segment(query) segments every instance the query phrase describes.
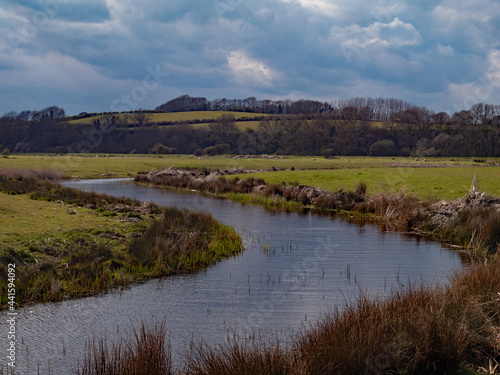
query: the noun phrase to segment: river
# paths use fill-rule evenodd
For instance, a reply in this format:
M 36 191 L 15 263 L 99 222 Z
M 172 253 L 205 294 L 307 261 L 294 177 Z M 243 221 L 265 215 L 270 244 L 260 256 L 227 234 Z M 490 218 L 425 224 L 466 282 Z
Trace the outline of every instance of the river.
M 202 338 L 207 344 L 221 344 L 235 338 L 240 340 L 277 339 L 290 343 L 296 333 L 335 308 L 342 308 L 348 300 L 353 300 L 360 292 L 383 296 L 410 283 L 443 283 L 463 266 L 459 256 L 437 243 L 382 230 L 374 225 L 361 225 L 317 215 L 269 211 L 259 206 L 241 204 L 230 200 L 209 198 L 194 194 L 180 194 L 136 185 L 127 180 L 83 180 L 63 183 L 67 186 L 154 202 L 160 205 L 183 207 L 210 213 L 221 222 L 232 225 L 241 234 L 246 250 L 241 254 L 195 274 L 145 282 L 126 289 L 88 298 L 29 306 L 19 311 L 16 328 L 18 337 L 16 374 L 65 374 L 82 357 L 86 343 L 94 337 L 107 337 L 111 342 L 118 333 L 142 322 L 165 319 L 176 361 L 181 361 L 191 342 L 199 343 Z M 7 330 L 7 317 L 5 311 L 0 316 L 0 333 Z M 0 337 L 0 353 L 7 352 L 6 334 Z M 4 367 L 6 357 L 3 353 L 0 361 Z

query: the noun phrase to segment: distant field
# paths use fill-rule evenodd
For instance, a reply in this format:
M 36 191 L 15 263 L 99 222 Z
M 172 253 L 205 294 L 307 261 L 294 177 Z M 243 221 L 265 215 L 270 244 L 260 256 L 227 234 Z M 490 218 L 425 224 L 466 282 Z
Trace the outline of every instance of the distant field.
M 335 159 L 327 159 L 320 157 L 289 157 L 273 159 L 255 158 L 211 157 L 193 158 L 188 155 L 161 156 L 141 155 L 80 156 L 13 155 L 8 158 L 0 158 L 0 167 L 27 168 L 50 168 L 60 170 L 75 178 L 100 178 L 104 176 L 133 177 L 138 172 L 144 172 L 169 166 L 180 168 L 197 168 L 208 167 L 214 169 L 226 169 L 239 168 L 265 170 L 274 167 L 278 169 L 288 169 L 292 167 L 302 170 L 273 172 L 263 172 L 242 175 L 238 177 L 260 177 L 271 183 L 299 183 L 319 187 L 333 191 L 343 188 L 351 190 L 361 181 L 367 184 L 369 193 L 375 193 L 381 190 L 388 191 L 396 191 L 405 186 L 411 192 L 425 199 L 454 199 L 464 195 L 471 185 L 472 179 L 477 176 L 478 187 L 490 194 L 500 196 L 500 167 L 482 163 L 476 163 L 468 158 L 451 159 L 447 158 L 427 158 L 426 162 L 418 161 L 413 158 L 367 157 L 347 157 Z M 493 161 L 500 161 L 499 159 L 487 159 Z
M 210 120 L 215 119 L 224 114 L 232 114 L 236 119 L 251 118 L 259 116 L 270 116 L 266 114 L 238 112 L 218 111 L 195 111 L 191 112 L 160 113 L 152 113 L 151 116 L 150 122 L 168 122 L 204 120 Z M 69 121 L 70 124 L 89 124 L 98 119 L 109 117 L 113 115 L 101 115 L 103 116 L 98 116 L 75 120 Z M 129 114 L 119 114 L 118 116 L 123 117 Z

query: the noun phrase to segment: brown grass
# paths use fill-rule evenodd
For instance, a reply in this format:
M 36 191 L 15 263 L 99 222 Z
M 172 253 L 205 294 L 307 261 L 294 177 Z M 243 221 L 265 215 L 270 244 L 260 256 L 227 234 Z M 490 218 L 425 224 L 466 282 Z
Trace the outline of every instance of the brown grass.
M 305 335 L 299 342 L 298 347 L 300 358 L 306 365 L 306 374 L 365 374 L 366 372 L 420 374 L 455 372 L 460 367 L 467 340 L 465 332 L 461 329 L 457 330 L 454 323 L 446 318 L 439 293 L 429 289 L 409 290 L 406 294 L 396 293 L 386 301 L 374 300 L 362 297 L 356 306 L 349 306 L 344 310 L 331 315 Z
M 164 322 L 154 324 L 151 328 L 143 323 L 139 330 L 134 329 L 127 337 L 122 338 L 113 344 L 109 344 L 106 339 L 95 339 L 89 343 L 82 364 L 78 363 L 76 367 L 72 372 L 75 375 L 167 375 L 174 374 L 173 369 L 170 343 L 166 337 L 166 331 Z
M 253 344 L 250 347 L 244 344 L 235 343 L 214 349 L 204 346 L 196 347 L 187 359 L 187 364 L 183 374 L 190 375 L 231 375 L 235 374 L 248 375 L 284 375 L 293 373 L 293 364 L 288 354 L 278 346 L 269 346 Z
M 458 218 L 454 221 L 444 226 L 440 229 L 440 237 L 449 239 L 458 244 L 466 246 L 468 245 L 472 248 L 476 250 L 476 253 L 487 253 L 491 254 L 498 253 L 500 244 L 500 212 L 494 208 L 466 208 L 458 213 Z
M 430 216 L 428 208 L 430 203 L 421 201 L 417 197 L 407 195 L 405 188 L 396 193 L 386 193 L 382 192 L 365 198 L 361 202 L 354 205 L 353 210 L 362 213 L 371 213 L 382 219 L 387 224 L 395 229 L 406 231 L 418 226 Z

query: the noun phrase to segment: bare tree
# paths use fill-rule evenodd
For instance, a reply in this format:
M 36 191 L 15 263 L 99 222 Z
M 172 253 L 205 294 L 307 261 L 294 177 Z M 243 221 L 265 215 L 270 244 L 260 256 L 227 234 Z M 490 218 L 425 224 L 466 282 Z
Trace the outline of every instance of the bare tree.
M 231 114 L 224 114 L 217 118 L 215 122 L 209 124 L 209 128 L 212 137 L 216 144 L 234 144 L 237 138 L 240 133 L 235 123 L 235 117 Z
M 144 126 L 151 121 L 152 116 L 150 112 L 147 112 L 141 109 L 138 110 L 133 112 L 130 117 L 131 121 L 136 125 L 140 127 Z

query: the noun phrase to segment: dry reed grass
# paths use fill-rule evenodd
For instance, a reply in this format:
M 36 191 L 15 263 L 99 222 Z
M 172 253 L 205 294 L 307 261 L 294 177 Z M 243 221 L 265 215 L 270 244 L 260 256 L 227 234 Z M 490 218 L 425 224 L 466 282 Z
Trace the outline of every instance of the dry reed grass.
M 174 374 L 173 369 L 170 342 L 167 340 L 165 322 L 159 322 L 150 327 L 143 323 L 139 330 L 134 329 L 128 336 L 122 338 L 113 344 L 109 344 L 106 339 L 95 339 L 88 344 L 84 358 L 82 363 L 78 363 L 76 367 L 72 372 L 75 375 L 167 375 Z

